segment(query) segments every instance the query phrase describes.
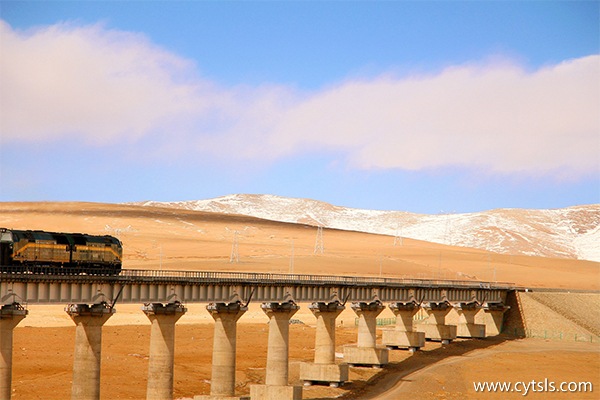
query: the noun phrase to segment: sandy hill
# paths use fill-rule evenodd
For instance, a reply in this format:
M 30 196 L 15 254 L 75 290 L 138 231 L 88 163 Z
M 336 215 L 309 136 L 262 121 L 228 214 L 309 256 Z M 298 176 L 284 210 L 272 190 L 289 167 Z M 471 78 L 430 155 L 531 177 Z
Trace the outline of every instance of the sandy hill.
M 476 248 L 497 253 L 583 259 L 600 262 L 600 204 L 596 204 L 549 210 L 503 209 L 463 214 L 452 213 L 448 214 L 427 215 L 396 211 L 382 211 L 358 209 L 336 206 L 315 200 L 291 198 L 269 195 L 238 194 L 208 200 L 173 202 L 142 202 L 137 204 L 148 206 L 169 207 L 192 210 L 244 215 L 282 222 L 301 223 L 338 229 L 405 237 L 449 245 Z
M 389 236 L 324 228 L 323 238 L 324 254 L 314 254 L 317 228 L 306 224 L 285 223 L 239 215 L 198 211 L 172 207 L 148 207 L 144 206 L 90 203 L 41 202 L 37 203 L 0 203 L 0 226 L 17 229 L 35 229 L 96 234 L 110 234 L 118 236 L 124 244 L 124 267 L 132 269 L 213 270 L 236 270 L 281 273 L 319 274 L 433 278 L 438 279 L 471 279 L 512 282 L 525 286 L 556 287 L 583 289 L 600 289 L 599 263 L 581 260 L 520 255 L 499 254 L 478 249 L 451 246 L 405 238 L 399 242 Z M 230 263 L 236 232 L 239 245 L 239 263 Z

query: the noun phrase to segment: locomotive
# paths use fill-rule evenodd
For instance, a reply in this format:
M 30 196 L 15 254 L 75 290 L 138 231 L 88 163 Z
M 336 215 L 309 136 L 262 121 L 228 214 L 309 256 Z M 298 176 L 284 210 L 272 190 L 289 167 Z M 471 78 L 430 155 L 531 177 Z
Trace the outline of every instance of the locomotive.
M 121 240 L 111 236 L 97 236 L 78 233 L 60 233 L 35 230 L 19 230 L 0 228 L 0 271 L 5 272 L 77 274 L 88 274 L 117 275 L 121 272 L 123 251 Z

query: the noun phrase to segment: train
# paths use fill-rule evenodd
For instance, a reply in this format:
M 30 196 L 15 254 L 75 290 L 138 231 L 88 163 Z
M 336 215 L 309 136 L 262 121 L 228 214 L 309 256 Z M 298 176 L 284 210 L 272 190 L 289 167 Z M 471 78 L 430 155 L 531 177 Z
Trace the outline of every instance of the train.
M 118 275 L 122 270 L 123 248 L 122 243 L 118 238 L 107 235 L 102 236 L 79 233 L 68 233 L 50 232 L 38 230 L 20 230 L 0 228 L 0 271 L 14 273 L 80 274 L 97 275 Z

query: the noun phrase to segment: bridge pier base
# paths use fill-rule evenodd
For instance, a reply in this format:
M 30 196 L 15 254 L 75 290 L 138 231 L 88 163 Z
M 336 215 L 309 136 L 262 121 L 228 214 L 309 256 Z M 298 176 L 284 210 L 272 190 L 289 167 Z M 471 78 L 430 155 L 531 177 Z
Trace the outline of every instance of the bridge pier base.
M 495 336 L 500 334 L 502 330 L 504 318 L 504 313 L 511 307 L 506 306 L 502 303 L 486 303 L 483 307 L 483 323 L 485 326 L 486 336 Z
M 15 327 L 25 318 L 28 313 L 20 304 L 15 302 L 15 303 L 3 305 L 0 309 L 0 399 L 10 400 L 12 393 L 11 387 L 12 381 L 12 366 L 13 344 L 13 332 Z
M 149 400 L 172 400 L 173 396 L 173 373 L 175 334 L 175 324 L 179 319 L 187 310 L 181 303 L 177 302 L 167 304 L 157 303 L 147 303 L 141 308 L 151 322 L 151 330 L 147 388 L 146 397 Z
M 269 318 L 269 328 L 266 372 L 265 385 L 252 385 L 250 389 L 251 400 L 298 400 L 302 399 L 302 386 L 288 386 L 289 336 L 289 320 L 296 313 L 299 308 L 292 300 L 284 303 L 264 303 L 260 306 Z
M 312 303 L 309 308 L 317 319 L 315 339 L 315 355 L 313 363 L 304 363 L 300 364 L 300 379 L 304 381 L 305 386 L 315 383 L 326 383 L 335 388 L 348 380 L 348 364 L 344 363 L 340 364 L 335 364 L 335 320 L 345 308 L 338 300 L 330 303 L 320 302 Z
M 344 346 L 344 361 L 351 366 L 369 366 L 380 367 L 388 363 L 388 356 L 389 350 L 384 347 L 378 347 L 376 344 L 376 318 L 385 308 L 379 300 L 370 303 L 360 302 L 352 303 L 352 308 L 359 318 L 358 323 L 358 338 L 356 346 Z
M 248 397 L 235 397 L 236 346 L 237 326 L 237 322 L 242 315 L 247 311 L 247 307 L 243 306 L 240 302 L 235 302 L 231 303 L 211 303 L 206 307 L 209 312 L 215 321 L 213 344 L 211 391 L 210 395 L 195 396 L 193 400 L 231 400 L 248 399 Z
M 389 305 L 389 307 L 396 316 L 396 323 L 395 328 L 383 329 L 382 342 L 388 349 L 398 348 L 409 349 L 412 353 L 425 346 L 425 333 L 414 331 L 413 324 L 414 315 L 419 311 L 419 305 L 412 301 L 407 303 L 401 302 L 396 302 Z
M 459 303 L 454 306 L 458 314 L 457 337 L 466 338 L 486 338 L 486 326 L 483 324 L 475 324 L 475 317 L 481 308 L 479 304 L 473 302 L 471 303 Z
M 423 323 L 417 324 L 417 331 L 425 333 L 425 338 L 434 341 L 441 341 L 444 345 L 457 338 L 457 325 L 446 325 L 445 320 L 447 314 L 452 310 L 452 306 L 446 301 L 442 302 L 431 302 L 425 305 L 424 308 L 429 316 L 428 320 Z
M 73 400 L 83 399 L 90 400 L 99 400 L 100 396 L 101 343 L 102 339 L 102 325 L 117 311 L 103 302 L 91 305 L 85 304 L 70 304 L 65 309 L 76 325 L 75 349 L 74 353 L 72 395 Z

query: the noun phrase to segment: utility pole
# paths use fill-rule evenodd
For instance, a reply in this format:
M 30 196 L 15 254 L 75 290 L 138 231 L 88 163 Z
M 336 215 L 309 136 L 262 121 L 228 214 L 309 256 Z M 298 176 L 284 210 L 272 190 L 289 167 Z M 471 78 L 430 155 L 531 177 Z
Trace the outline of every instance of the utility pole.
M 291 249 L 290 266 L 290 273 L 293 274 L 294 272 L 294 241 L 292 238 L 291 245 Z

